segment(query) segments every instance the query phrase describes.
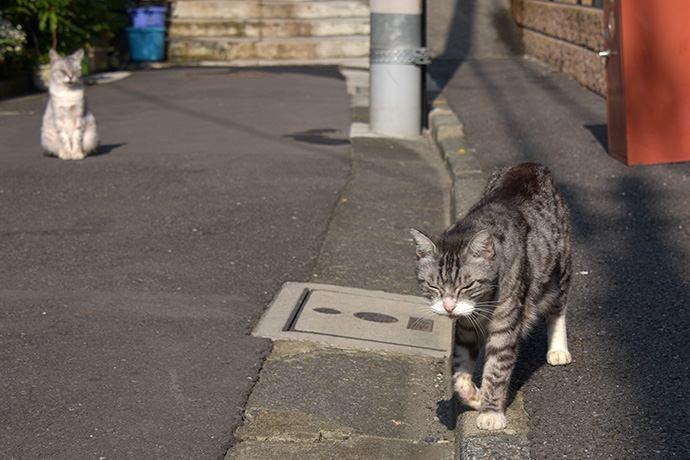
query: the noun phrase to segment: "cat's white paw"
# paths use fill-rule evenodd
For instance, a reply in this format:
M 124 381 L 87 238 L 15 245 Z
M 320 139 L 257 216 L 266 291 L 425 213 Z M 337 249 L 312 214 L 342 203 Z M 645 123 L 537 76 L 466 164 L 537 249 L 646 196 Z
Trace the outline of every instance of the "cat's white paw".
M 505 428 L 507 424 L 505 415 L 500 412 L 483 412 L 485 413 L 480 413 L 477 419 L 477 428 L 485 430 L 501 430 Z
M 456 373 L 454 376 L 454 387 L 463 403 L 476 410 L 480 410 L 480 402 L 479 391 L 474 383 L 470 374 L 462 373 Z
M 80 160 L 85 158 L 85 156 L 84 152 L 79 149 L 76 149 L 71 152 L 70 159 L 75 160 Z
M 58 154 L 58 157 L 63 160 L 81 160 L 85 157 L 84 153 L 80 152 L 62 152 Z
M 556 366 L 557 365 L 565 365 L 571 363 L 572 360 L 570 352 L 566 350 L 554 350 L 547 353 L 547 362 L 552 365 Z

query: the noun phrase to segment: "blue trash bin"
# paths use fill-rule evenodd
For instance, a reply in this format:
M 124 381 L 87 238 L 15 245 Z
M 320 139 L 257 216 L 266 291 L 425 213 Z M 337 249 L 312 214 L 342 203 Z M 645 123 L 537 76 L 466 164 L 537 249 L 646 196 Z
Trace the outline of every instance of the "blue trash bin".
M 131 27 L 126 28 L 129 42 L 131 58 L 134 61 L 160 61 L 164 59 L 165 51 L 165 33 L 166 29 L 163 27 L 145 27 L 143 28 Z
M 131 18 L 133 27 L 138 28 L 161 27 L 165 27 L 166 7 L 162 6 L 144 6 L 140 7 L 131 8 L 128 10 Z

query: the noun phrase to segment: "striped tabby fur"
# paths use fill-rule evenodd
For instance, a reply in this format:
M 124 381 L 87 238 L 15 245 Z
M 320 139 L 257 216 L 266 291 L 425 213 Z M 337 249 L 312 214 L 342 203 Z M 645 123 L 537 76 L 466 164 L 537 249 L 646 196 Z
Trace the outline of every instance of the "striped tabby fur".
M 572 362 L 567 344 L 565 320 L 566 299 L 571 277 L 570 216 L 565 201 L 550 171 L 537 163 L 522 163 L 505 168 L 493 174 L 480 200 L 463 219 L 454 224 L 438 237 L 431 237 L 411 228 L 416 245 L 416 272 L 422 291 L 431 299 L 431 311 L 457 319 L 454 364 L 454 387 L 462 402 L 479 411 L 477 426 L 482 429 L 494 430 L 506 428 L 505 407 L 508 388 L 516 360 L 519 339 L 527 334 L 541 314 L 546 314 L 548 334 L 547 361 L 553 365 L 563 365 Z M 486 350 L 481 389 L 477 388 L 471 378 L 482 346 Z

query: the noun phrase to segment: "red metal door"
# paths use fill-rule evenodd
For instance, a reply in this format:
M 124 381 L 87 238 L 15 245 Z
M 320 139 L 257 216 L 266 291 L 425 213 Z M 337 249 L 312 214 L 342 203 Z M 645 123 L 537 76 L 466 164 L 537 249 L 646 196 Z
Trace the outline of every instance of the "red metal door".
M 627 163 L 627 144 L 624 93 L 621 60 L 621 43 L 619 22 L 620 14 L 620 1 L 614 1 L 604 0 L 604 37 L 607 48 L 606 61 L 607 90 L 608 140 L 609 153 L 620 161 Z
M 687 21 L 690 16 L 690 1 L 686 0 L 604 0 L 604 22 L 610 54 L 607 63 L 609 148 L 611 155 L 630 165 L 667 163 L 683 161 L 690 161 L 690 28 Z

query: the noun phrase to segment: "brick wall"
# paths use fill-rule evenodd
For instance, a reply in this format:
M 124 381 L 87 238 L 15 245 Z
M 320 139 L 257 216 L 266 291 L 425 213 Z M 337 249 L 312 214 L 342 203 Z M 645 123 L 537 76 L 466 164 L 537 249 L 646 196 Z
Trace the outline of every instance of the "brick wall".
M 603 10 L 595 5 L 602 3 L 598 0 L 559 0 L 555 1 L 533 0 L 511 0 L 511 8 L 515 19 L 520 29 L 526 53 L 554 67 L 558 70 L 571 76 L 585 87 L 602 95 L 606 93 L 605 73 L 598 52 L 605 48 L 603 36 Z M 585 2 L 596 6 L 584 6 Z

